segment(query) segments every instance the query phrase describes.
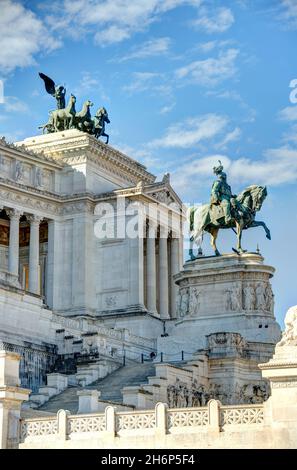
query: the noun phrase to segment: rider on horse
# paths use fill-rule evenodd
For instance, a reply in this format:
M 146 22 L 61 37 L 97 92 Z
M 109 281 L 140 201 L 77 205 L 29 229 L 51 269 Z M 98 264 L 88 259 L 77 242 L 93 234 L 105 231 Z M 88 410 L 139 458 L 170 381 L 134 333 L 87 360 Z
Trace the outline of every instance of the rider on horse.
M 231 188 L 227 181 L 227 175 L 223 171 L 223 167 L 219 159 L 219 166 L 213 168 L 213 172 L 218 176 L 217 180 L 213 182 L 211 193 L 211 199 L 210 203 L 211 205 L 211 209 L 214 209 L 216 213 L 216 206 L 220 206 L 223 211 L 223 215 L 218 216 L 218 220 L 222 217 L 227 226 L 232 220 L 232 213 L 236 208 L 236 196 L 232 194 Z

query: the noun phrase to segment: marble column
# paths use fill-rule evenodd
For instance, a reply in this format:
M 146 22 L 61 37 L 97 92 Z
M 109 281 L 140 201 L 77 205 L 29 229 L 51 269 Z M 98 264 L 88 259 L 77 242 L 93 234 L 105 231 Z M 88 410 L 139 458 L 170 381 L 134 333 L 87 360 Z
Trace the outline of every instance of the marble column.
M 168 229 L 161 227 L 160 231 L 159 248 L 159 309 L 160 317 L 163 319 L 169 319 L 169 307 L 168 284 Z
M 30 224 L 30 234 L 29 257 L 29 292 L 36 294 L 40 294 L 39 267 L 39 226 L 42 219 L 40 216 L 32 215 L 26 217 Z
M 173 276 L 178 273 L 180 269 L 179 258 L 179 239 L 177 238 L 172 237 L 170 242 L 171 254 L 171 264 L 170 268 L 171 273 L 170 288 L 170 305 L 171 317 L 174 318 L 176 317 L 176 303 L 178 288 L 179 287 L 175 284 Z
M 17 276 L 19 275 L 19 223 L 21 215 L 20 211 L 13 209 L 7 209 L 6 212 L 10 219 L 9 245 L 9 251 L 8 268 L 9 272 Z
M 147 237 L 147 242 L 146 265 L 146 275 L 147 289 L 147 310 L 151 313 L 157 313 L 156 300 L 156 249 L 155 251 L 156 245 L 155 241 L 156 235 L 156 226 L 153 222 L 149 222 Z

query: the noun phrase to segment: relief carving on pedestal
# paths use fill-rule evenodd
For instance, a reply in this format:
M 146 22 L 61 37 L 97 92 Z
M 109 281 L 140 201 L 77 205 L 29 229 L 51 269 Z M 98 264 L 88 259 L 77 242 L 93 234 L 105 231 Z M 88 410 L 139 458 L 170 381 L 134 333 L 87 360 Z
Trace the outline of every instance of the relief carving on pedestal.
M 190 290 L 189 309 L 189 315 L 191 316 L 195 316 L 198 314 L 200 307 L 201 293 L 196 287 L 192 287 Z
M 242 306 L 242 292 L 241 288 L 237 287 L 236 287 L 231 290 L 227 290 L 226 293 L 226 310 L 229 311 L 236 311 L 241 310 Z
M 189 308 L 189 293 L 188 288 L 181 288 L 178 294 L 177 299 L 177 313 L 179 317 L 183 317 L 186 315 L 187 315 Z
M 244 285 L 246 286 L 243 289 L 243 308 L 248 311 L 255 310 L 259 310 L 264 311 L 273 312 L 274 308 L 274 295 L 272 291 L 270 283 L 265 286 L 263 283 L 259 283 L 255 286 L 251 284 Z
M 250 311 L 255 309 L 255 305 L 256 299 L 255 290 L 254 286 L 250 285 L 246 285 L 243 289 L 243 306 L 244 310 L 246 310 Z
M 256 309 L 258 310 L 262 310 L 262 311 L 266 310 L 266 306 L 265 291 L 264 285 L 261 283 L 259 283 L 256 287 L 255 291 L 256 295 Z
M 247 346 L 246 342 L 243 338 L 239 333 L 225 332 L 221 332 L 219 333 L 214 333 L 207 336 L 207 343 L 210 353 L 212 349 L 225 348 L 223 349 L 232 348 L 236 348 L 240 356 L 246 347 Z
M 272 313 L 274 312 L 274 295 L 272 291 L 272 289 L 269 283 L 268 282 L 265 293 L 266 305 L 266 310 Z

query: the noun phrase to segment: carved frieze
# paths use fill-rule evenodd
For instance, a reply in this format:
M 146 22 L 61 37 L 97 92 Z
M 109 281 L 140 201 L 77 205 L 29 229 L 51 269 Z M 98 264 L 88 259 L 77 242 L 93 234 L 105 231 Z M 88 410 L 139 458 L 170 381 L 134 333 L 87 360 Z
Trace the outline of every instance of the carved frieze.
M 181 381 L 177 377 L 175 384 L 168 385 L 167 390 L 167 401 L 170 408 L 180 408 L 206 406 L 206 405 L 210 399 L 215 399 L 220 400 L 222 404 L 226 405 L 237 404 L 259 404 L 268 399 L 270 394 L 270 386 L 265 380 L 250 383 L 241 384 L 237 382 L 235 384 L 220 384 L 212 382 L 207 386 L 198 383 L 197 379 L 194 379 L 191 386 Z

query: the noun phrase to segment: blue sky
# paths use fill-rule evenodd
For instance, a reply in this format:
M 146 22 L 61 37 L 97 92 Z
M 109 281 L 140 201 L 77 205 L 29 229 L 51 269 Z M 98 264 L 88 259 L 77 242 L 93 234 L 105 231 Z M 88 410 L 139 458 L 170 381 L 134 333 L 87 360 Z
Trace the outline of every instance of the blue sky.
M 0 134 L 13 141 L 37 134 L 37 127 L 47 121 L 48 110 L 53 109 L 54 99 L 45 93 L 37 72 L 42 71 L 59 83 L 66 84 L 67 91 L 77 95 L 77 111 L 85 99 L 92 99 L 96 108 L 103 105 L 108 109 L 111 122 L 107 129 L 111 137 L 110 144 L 142 162 L 159 177 L 169 170 L 173 186 L 186 203 L 207 202 L 213 177 L 211 169 L 219 157 L 224 164 L 234 193 L 251 184 L 265 184 L 268 188 L 268 196 L 257 218 L 266 222 L 272 233 L 272 242 L 267 241 L 261 227 L 244 232 L 243 245 L 252 252 L 258 245 L 267 262 L 277 268 L 273 284 L 276 297 L 276 316 L 281 323 L 287 308 L 297 303 L 296 289 L 297 175 L 297 104 L 290 101 L 290 82 L 297 77 L 297 0 L 215 0 L 94 0 L 26 1 L 0 0 L 0 77 L 4 82 L 5 101 L 0 106 Z M 218 244 L 222 252 L 229 252 L 235 243 L 234 234 L 223 232 L 219 235 Z M 204 244 L 205 254 L 211 254 L 207 238 Z

